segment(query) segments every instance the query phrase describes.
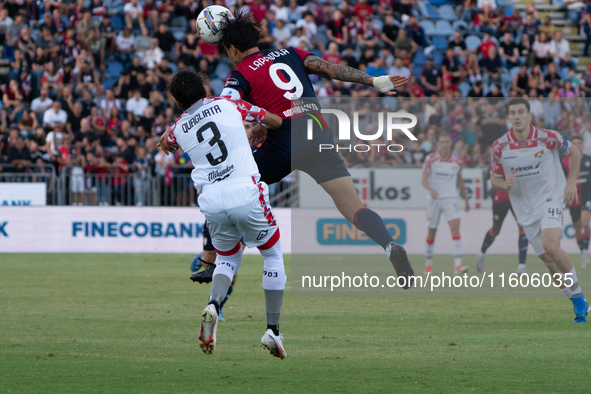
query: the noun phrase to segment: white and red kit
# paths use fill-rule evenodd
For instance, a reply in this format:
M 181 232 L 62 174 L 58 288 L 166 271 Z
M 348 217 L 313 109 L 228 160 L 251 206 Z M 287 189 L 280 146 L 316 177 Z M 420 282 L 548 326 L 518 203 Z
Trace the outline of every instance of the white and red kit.
M 516 176 L 515 186 L 508 192 L 510 200 L 518 222 L 524 229 L 526 235 L 538 256 L 544 253 L 541 241 L 541 230 L 551 228 L 562 227 L 562 218 L 564 207 L 564 192 L 566 185 L 566 179 L 561 164 L 561 156 L 569 156 L 572 145 L 569 140 L 564 140 L 558 132 L 539 128 L 532 125 L 528 136 L 524 141 L 519 141 L 514 134 L 512 129 L 496 141 L 492 147 L 492 154 L 491 175 L 499 177 L 508 176 L 514 171 Z
M 192 179 L 199 194 L 198 203 L 206 218 L 213 245 L 220 254 L 231 252 L 238 246 L 240 239 L 249 247 L 256 247 L 266 244 L 271 247 L 279 237 L 276 221 L 268 202 L 268 188 L 266 184 L 259 181 L 260 175 L 251 150 L 242 121 L 260 123 L 265 116 L 266 111 L 242 100 L 225 97 L 209 97 L 199 101 L 182 113 L 169 133 L 168 144 L 173 147 L 180 147 L 190 157 L 193 164 Z
M 457 186 L 457 177 L 461 172 L 463 164 L 461 158 L 453 152 L 449 158 L 444 158 L 440 151 L 431 153 L 427 156 L 423 165 L 423 172 L 429 173 L 428 182 L 431 187 L 436 191 L 438 195 L 437 199 L 433 199 L 428 193 L 428 205 L 427 216 L 429 223 L 429 228 L 436 229 L 438 226 L 440 217 L 442 212 L 448 222 L 452 220 L 460 218 L 460 211 L 457 204 L 458 193 Z

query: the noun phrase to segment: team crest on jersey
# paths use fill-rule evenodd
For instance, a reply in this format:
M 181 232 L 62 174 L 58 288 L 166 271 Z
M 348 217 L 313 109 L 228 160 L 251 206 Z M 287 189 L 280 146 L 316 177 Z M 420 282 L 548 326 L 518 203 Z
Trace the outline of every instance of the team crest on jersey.
M 535 154 L 536 159 L 537 158 L 541 158 L 541 157 L 544 152 L 543 150 L 540 151 Z

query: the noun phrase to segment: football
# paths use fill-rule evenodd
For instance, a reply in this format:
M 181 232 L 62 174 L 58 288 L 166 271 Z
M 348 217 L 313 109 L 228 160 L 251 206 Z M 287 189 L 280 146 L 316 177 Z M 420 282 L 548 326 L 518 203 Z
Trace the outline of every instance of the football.
M 206 42 L 212 44 L 217 44 L 220 39 L 220 32 L 224 25 L 226 18 L 233 20 L 234 18 L 230 10 L 222 6 L 214 5 L 204 8 L 197 18 L 197 26 L 200 38 Z

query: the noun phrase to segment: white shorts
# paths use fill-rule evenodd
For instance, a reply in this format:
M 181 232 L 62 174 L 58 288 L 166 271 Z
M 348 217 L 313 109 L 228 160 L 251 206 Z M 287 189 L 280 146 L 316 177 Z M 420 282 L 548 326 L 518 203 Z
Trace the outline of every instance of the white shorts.
M 262 182 L 256 182 L 251 178 L 241 178 L 237 180 L 224 180 L 212 185 L 204 186 L 202 192 L 199 196 L 198 203 L 206 219 L 212 242 L 216 250 L 223 251 L 231 251 L 241 239 L 249 247 L 256 247 L 265 244 L 275 233 L 278 228 L 276 221 L 268 201 L 268 186 Z
M 85 192 L 85 182 L 84 175 L 72 175 L 71 178 L 71 192 L 74 193 L 81 193 Z
M 527 226 L 522 226 L 526 236 L 533 248 L 535 253 L 539 256 L 545 252 L 542 244 L 541 235 L 542 230 L 554 228 L 562 228 L 563 224 L 563 213 L 565 208 L 563 203 L 556 203 L 548 202 L 542 211 L 539 219 L 535 222 Z
M 443 212 L 445 218 L 448 222 L 455 219 L 460 219 L 460 211 L 457 205 L 457 202 L 455 198 L 445 198 L 443 199 L 435 199 L 430 201 L 427 211 L 427 219 L 429 222 L 428 228 L 433 229 L 437 229 L 439 223 L 440 217 Z

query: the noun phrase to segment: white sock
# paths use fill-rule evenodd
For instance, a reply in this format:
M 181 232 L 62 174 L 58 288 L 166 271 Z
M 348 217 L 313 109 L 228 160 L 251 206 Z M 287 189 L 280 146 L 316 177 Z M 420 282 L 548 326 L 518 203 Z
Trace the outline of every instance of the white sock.
M 426 258 L 426 266 L 432 266 L 433 262 L 432 264 L 432 258 Z
M 571 298 L 572 296 L 571 292 L 569 288 L 565 286 L 565 287 L 560 289 L 560 290 L 567 298 Z
M 572 281 L 572 285 L 570 286 L 571 296 L 571 297 L 579 294 L 582 293 L 582 289 L 580 287 L 578 283 L 578 280 L 575 268 L 573 267 L 571 271 L 569 273 L 568 278 L 573 280 Z M 570 280 L 568 281 L 570 284 Z
M 428 261 L 431 261 L 434 253 L 434 240 L 431 240 L 427 239 L 426 242 L 426 247 L 425 256 Z
M 454 267 L 456 268 L 461 265 L 462 254 L 462 247 L 461 238 L 458 234 L 457 236 L 453 236 L 452 241 L 452 249 L 454 257 Z
M 524 264 L 518 264 L 518 266 L 517 271 L 520 272 L 526 272 L 526 265 Z

